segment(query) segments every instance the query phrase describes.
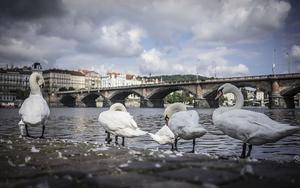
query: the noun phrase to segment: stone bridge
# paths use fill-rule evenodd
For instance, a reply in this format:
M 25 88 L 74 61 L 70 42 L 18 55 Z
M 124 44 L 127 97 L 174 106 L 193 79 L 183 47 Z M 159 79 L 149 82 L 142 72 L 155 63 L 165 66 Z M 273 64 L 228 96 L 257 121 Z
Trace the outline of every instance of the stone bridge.
M 58 92 L 50 94 L 48 98 L 50 105 L 55 105 L 60 104 L 66 106 L 78 106 L 95 107 L 96 105 L 95 99 L 101 96 L 104 102 L 104 106 L 108 106 L 116 102 L 120 102 L 125 103 L 125 99 L 131 94 L 134 94 L 140 97 L 140 107 L 163 107 L 164 103 L 164 98 L 169 94 L 175 91 L 182 90 L 187 91 L 194 96 L 194 107 L 218 107 L 218 102 L 214 100 L 218 87 L 225 83 L 231 83 L 239 87 L 253 87 L 269 95 L 269 108 L 295 108 L 294 99 L 295 95 L 300 92 L 300 73 L 293 74 L 263 75 L 257 76 L 238 77 L 213 79 L 202 81 L 195 81 L 170 83 L 146 84 L 117 87 L 108 87 L 89 90 L 69 91 Z

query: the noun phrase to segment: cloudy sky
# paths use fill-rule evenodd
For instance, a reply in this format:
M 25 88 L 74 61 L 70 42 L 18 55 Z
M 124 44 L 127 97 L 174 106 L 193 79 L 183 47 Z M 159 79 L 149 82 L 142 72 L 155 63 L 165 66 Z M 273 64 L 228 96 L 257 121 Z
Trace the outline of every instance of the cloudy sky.
M 219 77 L 249 75 L 272 74 L 272 64 L 275 63 L 275 73 L 287 73 L 289 61 L 292 72 L 300 72 L 300 3 L 296 0 L 158 0 L 25 0 L 0 0 L 0 67 L 10 64 L 17 66 L 29 65 L 36 61 L 41 61 L 44 68 L 83 69 L 90 69 L 103 73 L 110 71 L 115 71 L 145 75 L 178 74 L 196 74 Z

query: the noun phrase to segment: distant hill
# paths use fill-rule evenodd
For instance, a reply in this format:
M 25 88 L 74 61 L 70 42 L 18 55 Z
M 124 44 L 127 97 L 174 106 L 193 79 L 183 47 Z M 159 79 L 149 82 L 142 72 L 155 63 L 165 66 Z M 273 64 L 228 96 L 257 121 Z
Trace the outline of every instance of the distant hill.
M 150 76 L 137 77 L 140 79 L 144 78 L 145 79 L 156 79 L 161 80 L 161 78 L 163 82 L 174 82 L 191 81 L 196 81 L 197 79 L 197 75 L 188 74 L 186 75 L 166 75 L 154 76 L 148 77 Z M 199 74 L 198 79 L 199 81 L 203 81 L 208 79 L 212 79 L 207 77 L 201 76 Z

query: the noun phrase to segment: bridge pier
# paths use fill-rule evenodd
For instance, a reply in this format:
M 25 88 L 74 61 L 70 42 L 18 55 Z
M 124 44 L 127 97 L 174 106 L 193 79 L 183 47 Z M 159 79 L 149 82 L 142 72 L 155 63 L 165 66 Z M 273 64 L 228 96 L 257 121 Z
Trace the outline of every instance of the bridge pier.
M 147 107 L 160 108 L 164 108 L 164 100 L 162 99 L 150 99 L 152 105 L 150 106 Z
M 79 94 L 78 94 L 75 99 L 75 106 L 78 107 L 88 107 L 88 105 L 87 105 L 83 102 L 82 101 L 82 100 Z
M 280 87 L 278 83 L 278 81 L 273 81 L 271 89 L 272 89 L 272 92 L 270 97 L 269 98 L 269 108 L 295 108 L 294 99 L 294 97 L 292 96 L 284 97 L 280 95 Z
M 194 108 L 210 108 L 210 106 L 208 102 L 205 98 L 195 98 L 194 101 Z
M 63 105 L 60 101 L 61 98 L 56 95 L 57 94 L 51 93 L 53 94 L 49 94 L 46 101 L 47 101 L 49 106 L 52 107 L 62 107 Z
M 149 99 L 141 98 L 140 101 L 140 107 L 143 108 L 150 108 L 154 106 L 150 100 Z

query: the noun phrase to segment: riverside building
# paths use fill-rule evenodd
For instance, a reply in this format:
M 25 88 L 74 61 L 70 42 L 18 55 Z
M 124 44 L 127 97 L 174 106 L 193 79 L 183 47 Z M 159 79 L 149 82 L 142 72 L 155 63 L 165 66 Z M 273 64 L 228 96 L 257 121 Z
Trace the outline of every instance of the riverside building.
M 37 62 L 30 67 L 25 66 L 21 68 L 19 67 L 14 67 L 12 64 L 9 68 L 8 64 L 5 68 L 0 68 L 0 106 L 5 107 L 13 106 L 17 106 L 19 105 L 18 101 L 24 99 L 28 95 L 30 91 L 29 84 L 29 78 L 32 72 L 34 71 L 41 72 L 42 70 L 42 66 Z

